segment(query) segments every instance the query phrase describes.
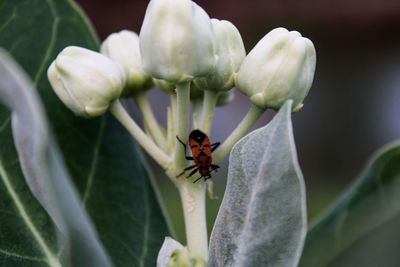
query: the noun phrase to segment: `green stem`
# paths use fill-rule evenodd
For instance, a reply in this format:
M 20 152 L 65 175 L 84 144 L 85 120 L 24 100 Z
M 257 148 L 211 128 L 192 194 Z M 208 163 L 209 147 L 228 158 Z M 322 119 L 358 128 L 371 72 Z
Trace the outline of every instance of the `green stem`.
M 200 182 L 194 184 L 190 182 L 184 182 L 180 184 L 179 183 L 178 187 L 180 194 L 183 207 L 185 223 L 187 243 L 188 247 L 190 251 L 199 255 L 207 262 L 208 258 L 208 239 L 206 222 L 205 201 L 205 195 L 206 183 Z
M 128 131 L 151 157 L 161 166 L 165 169 L 169 168 L 171 164 L 171 160 L 169 156 L 154 143 L 152 139 L 148 137 L 130 116 L 122 105 L 119 100 L 115 100 L 110 106 L 110 111 L 115 117 Z
M 176 94 L 172 94 L 170 95 L 171 109 L 171 115 L 170 122 L 168 122 L 170 128 L 168 132 L 168 138 L 169 146 L 172 146 L 172 149 L 169 150 L 169 154 L 172 154 L 174 149 L 175 144 L 177 140 L 176 139 L 177 119 L 178 119 L 177 106 L 177 96 Z
M 144 123 L 148 128 L 150 132 L 153 137 L 155 142 L 162 150 L 167 151 L 167 144 L 166 139 L 155 117 L 151 107 L 149 103 L 145 92 L 140 92 L 134 96 L 134 98 L 142 114 Z
M 172 112 L 170 107 L 168 107 L 167 110 L 167 144 L 168 142 L 167 148 L 167 152 L 168 154 L 172 154 L 173 152 L 175 141 L 175 131 Z
M 182 142 L 187 143 L 188 137 L 189 122 L 190 106 L 190 82 L 186 82 L 177 84 L 177 117 L 176 135 Z M 174 157 L 174 167 L 175 171 L 183 170 L 186 166 L 185 152 L 183 145 L 179 142 L 175 142 Z
M 200 128 L 204 133 L 208 134 L 211 126 L 211 122 L 212 120 L 213 114 L 217 99 L 218 91 L 209 90 L 205 90 L 204 93 L 204 97 L 202 111 L 201 117 Z
M 197 98 L 193 100 L 192 99 L 193 109 L 192 123 L 193 127 L 191 128 L 195 129 L 199 129 L 200 121 L 202 110 L 203 100 L 198 98 Z
M 187 240 L 187 244 L 190 251 L 197 254 L 207 261 L 208 257 L 208 239 L 206 223 L 205 200 L 205 191 L 206 187 L 205 183 L 201 181 L 195 184 L 190 180 L 183 178 L 185 177 L 176 178 L 176 175 L 182 171 L 186 166 L 186 162 L 184 146 L 179 142 L 175 142 L 174 153 L 174 159 L 172 168 L 167 170 L 167 174 L 175 184 L 179 190 L 184 213 L 185 225 Z M 187 143 L 188 137 L 190 106 L 190 82 L 177 84 L 177 110 L 177 117 L 176 134 L 183 143 Z M 172 101 L 172 114 L 174 109 L 174 105 Z
M 244 136 L 251 127 L 264 112 L 265 110 L 253 104 L 249 111 L 236 128 L 224 142 L 216 151 L 213 156 L 213 162 L 216 164 L 220 163 L 227 155 L 230 151 L 235 143 L 242 137 Z
M 176 121 L 178 116 L 177 113 L 178 115 L 177 106 L 177 95 L 175 94 L 171 94 L 170 97 L 171 106 L 173 122 L 173 127 L 176 129 L 177 122 Z

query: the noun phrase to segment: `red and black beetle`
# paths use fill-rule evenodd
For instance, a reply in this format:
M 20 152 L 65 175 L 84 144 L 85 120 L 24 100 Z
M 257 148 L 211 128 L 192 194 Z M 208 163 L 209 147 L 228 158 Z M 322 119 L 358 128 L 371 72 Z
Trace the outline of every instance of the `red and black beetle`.
M 193 182 L 194 183 L 204 177 L 206 180 L 211 178 L 211 172 L 219 168 L 219 166 L 212 163 L 212 152 L 220 145 L 220 141 L 211 145 L 207 135 L 199 130 L 193 130 L 189 136 L 189 145 L 191 149 L 192 153 L 192 157 L 186 155 L 186 145 L 177 137 L 178 141 L 184 146 L 185 150 L 185 158 L 188 160 L 193 160 L 195 164 L 187 167 L 177 177 L 181 176 L 185 172 L 188 170 L 195 169 L 185 178 L 188 178 L 195 174 L 197 170 L 202 175 Z

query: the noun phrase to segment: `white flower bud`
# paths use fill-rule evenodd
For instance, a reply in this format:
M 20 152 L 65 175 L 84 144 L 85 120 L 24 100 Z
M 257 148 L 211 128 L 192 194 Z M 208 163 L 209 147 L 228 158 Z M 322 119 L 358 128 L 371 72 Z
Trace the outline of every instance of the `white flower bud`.
M 140 47 L 144 69 L 154 77 L 176 83 L 191 80 L 195 77 L 206 75 L 211 69 L 215 63 L 215 44 L 214 35 L 209 17 L 205 11 L 196 4 L 189 0 L 151 0 L 147 8 L 143 24 L 140 33 Z
M 289 99 L 293 99 L 293 111 L 297 111 L 302 107 L 302 103 L 311 86 L 314 75 L 316 60 L 316 55 L 314 45 L 309 39 L 302 37 L 300 33 L 296 31 L 289 31 L 283 28 L 276 28 L 263 37 L 244 59 L 236 78 L 236 85 L 239 90 L 250 98 L 253 103 L 262 108 L 269 108 L 277 110 Z
M 160 79 L 153 78 L 153 81 L 154 85 L 162 91 L 168 94 L 176 94 L 175 90 L 176 86 L 175 84 L 164 80 Z
M 149 89 L 152 85 L 151 76 L 145 72 L 142 66 L 139 44 L 139 38 L 136 33 L 128 30 L 124 30 L 120 32 L 111 34 L 102 44 L 100 49 L 101 53 L 105 55 L 122 67 L 126 76 L 126 85 L 122 92 L 122 96 L 127 97 L 131 96 L 136 93 Z
M 210 19 L 214 30 L 216 42 L 216 49 L 217 61 L 212 71 L 205 77 L 196 78 L 194 81 L 200 89 L 215 90 L 230 90 L 234 85 L 234 75 L 238 72 L 240 65 L 245 57 L 246 53 L 240 33 L 237 29 L 231 22 L 224 20 Z
M 78 116 L 87 117 L 97 116 L 103 114 L 108 108 L 111 102 L 119 97 L 125 82 L 125 77 L 120 67 L 105 56 L 101 54 L 84 48 L 73 46 L 69 46 L 62 51 L 52 63 L 49 68 L 47 73 L 49 81 L 55 92 L 64 104 Z
M 191 101 L 195 101 L 200 99 L 202 100 L 204 96 L 204 91 L 200 89 L 192 82 L 191 81 L 190 90 L 190 97 Z

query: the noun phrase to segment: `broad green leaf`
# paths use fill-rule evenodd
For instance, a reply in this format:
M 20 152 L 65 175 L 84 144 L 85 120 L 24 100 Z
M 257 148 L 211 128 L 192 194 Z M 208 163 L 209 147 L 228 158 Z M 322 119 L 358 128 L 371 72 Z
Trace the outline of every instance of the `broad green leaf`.
M 23 173 L 31 191 L 46 210 L 61 232 L 57 244 L 49 244 L 44 240 L 43 233 L 38 230 L 35 224 L 37 224 L 35 211 L 25 206 L 27 199 L 23 194 L 15 190 L 15 182 L 0 161 L 0 176 L 6 188 L 2 198 L 8 198 L 16 207 L 14 215 L 18 223 L 26 226 L 24 234 L 29 236 L 33 245 L 41 248 L 44 259 L 52 266 L 60 266 L 61 259 L 49 247 L 58 247 L 57 254 L 62 253 L 63 266 L 102 266 L 106 267 L 111 265 L 89 221 L 71 184 L 58 150 L 50 133 L 39 99 L 25 75 L 16 64 L 4 51 L 0 49 L 0 102 L 6 105 L 12 112 L 11 122 L 13 135 Z M 6 240 L 11 243 L 16 240 Z
M 291 117 L 292 103 L 290 99 L 279 111 L 268 125 L 253 132 L 241 139 L 233 148 L 230 156 L 227 187 L 211 236 L 209 266 L 232 266 L 236 267 L 253 266 L 275 267 L 280 266 L 296 266 L 300 257 L 306 232 L 306 209 L 304 181 L 298 163 L 292 131 Z
M 29 75 L 39 92 L 62 155 L 75 185 L 82 200 L 82 204 L 91 218 L 97 230 L 99 237 L 112 261 L 117 266 L 154 266 L 159 249 L 165 236 L 169 234 L 166 222 L 156 196 L 149 182 L 149 176 L 137 147 L 131 136 L 109 115 L 95 119 L 87 120 L 76 117 L 61 102 L 53 92 L 46 77 L 47 68 L 55 57 L 65 46 L 76 45 L 95 50 L 99 49 L 96 38 L 79 9 L 69 0 L 3 0 L 0 4 L 0 45 L 10 52 L 11 54 Z M 13 173 L 9 173 L 10 179 L 16 180 L 22 177 L 17 161 L 10 130 L 10 113 L 4 108 L 0 108 L 0 130 L 5 134 L 0 137 L 2 158 L 7 161 L 3 165 L 14 165 Z M 22 183 L 16 190 L 27 190 Z M 24 247 L 22 240 L 16 247 Z M 0 225 L 3 230 L 7 225 Z
M 355 182 L 333 205 L 320 220 L 311 227 L 308 232 L 302 257 L 299 266 L 308 267 L 326 266 L 337 257 L 354 242 L 388 220 L 399 214 L 400 210 L 400 141 L 384 148 L 375 155 Z

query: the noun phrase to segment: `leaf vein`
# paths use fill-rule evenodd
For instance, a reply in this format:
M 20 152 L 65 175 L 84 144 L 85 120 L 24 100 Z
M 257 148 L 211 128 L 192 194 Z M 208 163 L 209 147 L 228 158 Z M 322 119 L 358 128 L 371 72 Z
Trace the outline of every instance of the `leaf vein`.
M 0 254 L 3 254 L 8 257 L 13 257 L 25 260 L 36 261 L 42 262 L 46 262 L 46 259 L 34 257 L 30 256 L 22 255 L 16 253 L 10 252 L 6 250 L 0 248 Z
M 109 237 L 115 240 L 121 244 L 123 248 L 125 248 L 128 253 L 135 259 L 138 260 L 137 257 L 137 256 L 130 246 L 127 244 L 122 240 L 118 237 L 113 235 L 109 235 Z
M 12 115 L 8 116 L 8 118 L 4 121 L 0 127 L 0 132 L 4 131 L 8 125 L 11 120 L 11 116 Z
M 36 240 L 43 251 L 48 261 L 49 266 L 54 267 L 62 267 L 58 260 L 53 254 L 50 250 L 29 216 L 26 211 L 22 203 L 14 189 L 11 183 L 6 171 L 3 166 L 2 162 L 0 162 L 0 177 L 4 184 L 18 211 L 18 212 L 26 225 Z
M 54 22 L 52 28 L 51 38 L 45 54 L 43 58 L 43 60 L 33 80 L 33 84 L 37 87 L 38 82 L 46 68 L 48 64 L 47 63 L 49 60 L 56 41 L 56 37 L 58 32 L 59 18 L 55 15 L 57 15 L 56 10 L 52 2 L 53 1 L 47 0 L 47 4 L 48 4 L 52 14 L 54 18 Z
M 93 156 L 87 180 L 87 184 L 83 195 L 82 202 L 82 206 L 85 208 L 87 202 L 90 196 L 91 190 L 93 185 L 94 177 L 96 172 L 96 168 L 98 164 L 99 155 L 100 149 L 101 144 L 103 140 L 105 125 L 105 118 L 104 115 L 101 119 L 101 125 L 100 123 L 99 133 L 94 147 Z
M 12 21 L 16 18 L 16 6 L 15 8 L 14 6 L 13 11 L 11 15 L 7 20 L 8 21 L 5 21 L 3 25 L 0 26 L 0 32 L 2 32 L 11 22 Z
M 147 249 L 148 244 L 149 232 L 150 216 L 149 207 L 149 201 L 148 196 L 147 183 L 148 182 L 144 181 L 143 186 L 144 195 L 145 209 L 144 208 L 145 214 L 145 218 L 143 234 L 143 242 L 142 251 L 139 262 L 140 266 L 144 267 L 145 265 L 145 258 L 147 254 L 148 248 Z

